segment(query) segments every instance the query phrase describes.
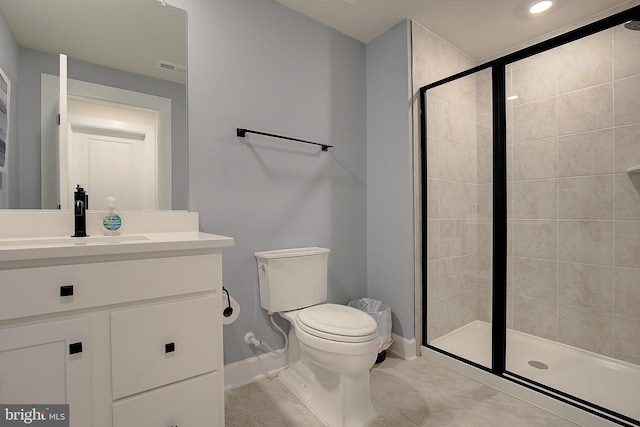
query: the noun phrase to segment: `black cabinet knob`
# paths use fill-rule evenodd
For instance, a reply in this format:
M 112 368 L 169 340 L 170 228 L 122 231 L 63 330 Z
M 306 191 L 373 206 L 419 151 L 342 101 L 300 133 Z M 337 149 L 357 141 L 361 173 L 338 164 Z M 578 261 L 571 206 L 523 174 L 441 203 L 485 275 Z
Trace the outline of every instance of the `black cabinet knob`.
M 175 344 L 176 343 L 173 342 L 165 344 L 165 353 L 170 353 L 175 351 Z
M 69 344 L 69 354 L 74 354 L 81 353 L 83 350 L 82 342 L 76 342 L 78 343 L 73 343 Z
M 72 285 L 62 285 L 64 286 L 60 286 L 60 297 L 73 296 L 74 294 L 74 286 Z

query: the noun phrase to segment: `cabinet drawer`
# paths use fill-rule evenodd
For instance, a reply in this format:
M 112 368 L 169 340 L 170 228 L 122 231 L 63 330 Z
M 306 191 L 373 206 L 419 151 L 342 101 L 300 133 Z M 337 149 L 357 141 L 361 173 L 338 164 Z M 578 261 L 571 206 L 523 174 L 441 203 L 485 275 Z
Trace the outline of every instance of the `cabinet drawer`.
M 120 401 L 113 404 L 113 427 L 171 427 L 204 426 L 223 427 L 223 409 L 219 407 L 220 397 L 218 393 L 219 385 L 219 379 L 217 373 L 210 373 L 199 377 L 165 387 Z
M 220 310 L 220 298 L 216 296 L 205 297 L 112 312 L 111 317 L 112 390 L 114 400 L 153 388 L 215 370 L 217 366 L 222 340 L 219 316 Z
M 181 257 L 159 258 L 31 268 L 8 270 L 0 270 L 0 320 L 57 312 L 188 293 L 216 289 L 221 286 L 221 263 L 219 254 L 208 254 Z

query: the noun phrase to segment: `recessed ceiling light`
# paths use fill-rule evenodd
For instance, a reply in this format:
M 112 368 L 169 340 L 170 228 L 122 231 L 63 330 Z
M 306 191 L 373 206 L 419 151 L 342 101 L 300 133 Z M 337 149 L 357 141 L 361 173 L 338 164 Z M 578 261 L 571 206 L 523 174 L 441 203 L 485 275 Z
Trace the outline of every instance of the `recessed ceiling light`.
M 509 101 L 513 100 L 518 99 L 518 96 L 516 95 L 512 95 L 510 96 L 509 97 L 508 95 L 507 100 L 511 100 Z
M 547 0 L 543 1 L 540 1 L 533 3 L 529 9 L 529 13 L 534 15 L 543 13 L 544 12 L 551 8 L 554 2 Z

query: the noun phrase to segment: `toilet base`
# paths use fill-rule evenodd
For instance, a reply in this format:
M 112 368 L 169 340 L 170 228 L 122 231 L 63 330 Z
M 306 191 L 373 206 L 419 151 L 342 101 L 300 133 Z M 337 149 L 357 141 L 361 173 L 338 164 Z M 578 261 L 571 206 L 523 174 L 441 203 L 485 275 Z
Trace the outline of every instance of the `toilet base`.
M 321 367 L 315 366 L 311 369 L 300 361 L 280 372 L 279 379 L 317 416 L 329 427 L 359 427 L 366 426 L 378 416 L 371 405 L 369 371 L 355 376 L 338 374 L 327 371 Z

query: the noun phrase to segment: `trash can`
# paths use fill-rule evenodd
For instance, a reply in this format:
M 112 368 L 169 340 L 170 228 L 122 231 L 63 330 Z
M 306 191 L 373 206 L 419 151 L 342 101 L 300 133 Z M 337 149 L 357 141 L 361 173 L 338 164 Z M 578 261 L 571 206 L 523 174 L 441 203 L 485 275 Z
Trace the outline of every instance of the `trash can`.
M 393 341 L 391 335 L 392 323 L 391 314 L 391 310 L 389 306 L 377 300 L 369 298 L 361 298 L 361 299 L 350 301 L 348 306 L 358 309 L 368 314 L 373 317 L 377 324 L 379 349 L 378 356 L 376 360 L 376 364 L 385 360 L 386 356 L 386 350 L 389 348 Z

